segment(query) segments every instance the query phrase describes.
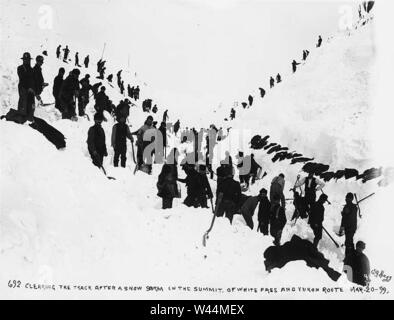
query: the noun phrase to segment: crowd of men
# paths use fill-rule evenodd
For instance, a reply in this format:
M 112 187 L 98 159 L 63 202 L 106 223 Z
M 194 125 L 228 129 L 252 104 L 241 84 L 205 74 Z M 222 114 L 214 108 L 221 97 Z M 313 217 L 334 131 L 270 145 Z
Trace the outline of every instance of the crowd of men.
M 225 216 L 231 223 L 235 215 L 242 215 L 247 225 L 253 230 L 253 215 L 258 205 L 258 231 L 265 235 L 272 235 L 274 246 L 280 246 L 283 229 L 286 225 L 286 201 L 284 196 L 285 178 L 284 174 L 280 174 L 271 181 L 269 192 L 263 187 L 257 196 L 247 196 L 242 193 L 258 180 L 263 167 L 257 163 L 253 154 L 246 156 L 241 151 L 237 156 L 238 181 L 234 179 L 235 172 L 231 156 L 228 154 L 214 173 L 211 162 L 214 146 L 224 137 L 222 128 L 218 129 L 213 125 L 208 129 L 186 129 L 181 132 L 181 145 L 192 141 L 192 147 L 181 152 L 174 148 L 166 155 L 167 143 L 168 117 L 166 109 L 159 129 L 152 116 L 148 116 L 145 122 L 137 131 L 131 132 L 126 122 L 130 112 L 131 103 L 129 99 L 121 100 L 116 107 L 106 93 L 106 89 L 101 82 L 91 85 L 89 73 L 81 81 L 79 68 L 72 69 L 65 79 L 65 68 L 60 68 L 58 74 L 54 79 L 52 92 L 55 99 L 55 106 L 61 113 L 63 119 L 75 119 L 77 102 L 79 117 L 86 116 L 86 107 L 91 99 L 90 91 L 95 100 L 94 124 L 88 131 L 87 144 L 92 163 L 102 169 L 104 157 L 108 156 L 104 130 L 101 125 L 106 119 L 104 115 L 105 110 L 117 120 L 112 130 L 111 145 L 114 150 L 113 166 L 126 167 L 127 156 L 127 138 L 133 143 L 136 135 L 137 156 L 136 169 L 152 173 L 152 159 L 159 163 L 166 159 L 157 182 L 158 196 L 162 198 L 162 209 L 172 208 L 173 199 L 180 196 L 179 182 L 186 184 L 187 194 L 183 203 L 189 207 L 200 208 L 208 208 L 208 199 L 213 204 L 214 196 L 206 173 L 217 177 L 216 196 L 216 216 Z M 325 207 L 328 197 L 323 193 L 317 198 L 316 192 L 323 189 L 324 183 L 311 174 L 306 177 L 297 180 L 293 189 L 304 187 L 305 196 L 294 200 L 296 211 L 303 214 L 294 214 L 293 218 L 309 219 L 309 224 L 314 234 L 313 245 L 317 248 L 322 236 Z M 26 115 L 29 120 L 33 120 L 35 99 L 42 104 L 40 95 L 48 84 L 44 81 L 41 68 L 45 60 L 42 55 L 37 56 L 35 67 L 31 66 L 31 56 L 27 51 L 22 58 L 23 63 L 18 68 L 19 83 L 18 88 L 19 95 L 18 110 Z M 342 211 L 342 219 L 339 235 L 345 235 L 345 253 L 348 260 L 358 255 L 361 247 L 356 250 L 353 239 L 357 229 L 357 206 L 353 202 L 353 193 L 348 193 L 345 199 L 346 203 Z M 135 88 L 128 87 L 128 97 L 139 100 L 139 87 Z M 105 61 L 99 60 L 98 66 L 99 79 L 104 79 Z M 179 163 L 186 177 L 182 179 L 178 176 L 178 159 L 181 154 L 184 160 Z M 117 75 L 118 85 L 122 92 L 125 86 L 119 71 Z M 176 135 L 180 129 L 180 120 L 173 125 L 173 133 Z M 65 47 L 63 60 L 67 61 L 70 50 Z M 86 68 L 89 63 L 89 55 L 83 60 Z M 154 142 L 155 147 L 147 153 L 146 149 Z M 75 65 L 79 67 L 79 58 L 76 52 Z M 55 52 L 60 60 L 60 45 Z M 299 64 L 293 60 L 293 72 Z M 249 105 L 253 105 L 253 97 L 249 96 Z M 265 96 L 265 90 L 260 88 L 261 96 Z M 282 81 L 279 73 L 276 82 Z M 206 137 L 204 153 L 203 143 L 204 136 Z M 318 46 L 322 45 L 320 36 Z

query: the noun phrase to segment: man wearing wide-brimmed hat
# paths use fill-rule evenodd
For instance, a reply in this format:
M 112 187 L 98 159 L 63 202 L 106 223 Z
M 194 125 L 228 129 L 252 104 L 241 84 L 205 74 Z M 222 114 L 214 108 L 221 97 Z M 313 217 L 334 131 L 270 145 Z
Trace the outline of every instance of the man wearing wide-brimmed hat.
M 19 79 L 18 89 L 19 97 L 18 106 L 18 110 L 26 116 L 28 120 L 33 120 L 34 110 L 34 101 L 35 93 L 34 89 L 35 87 L 34 74 L 33 70 L 31 66 L 31 56 L 29 52 L 24 52 L 22 59 L 24 63 L 17 68 L 17 72 Z

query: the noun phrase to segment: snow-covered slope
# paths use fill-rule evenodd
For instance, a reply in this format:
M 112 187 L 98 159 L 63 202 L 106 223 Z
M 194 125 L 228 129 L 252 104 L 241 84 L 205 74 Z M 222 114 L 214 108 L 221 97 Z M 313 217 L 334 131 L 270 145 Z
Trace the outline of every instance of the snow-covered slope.
M 303 262 L 291 262 L 285 268 L 266 273 L 263 263 L 263 251 L 272 244 L 272 239 L 250 230 L 241 223 L 230 225 L 227 219 L 217 218 L 206 249 L 202 245 L 202 236 L 213 217 L 209 209 L 187 209 L 178 198 L 173 209 L 163 213 L 155 186 L 160 167 L 155 165 L 152 177 L 142 173 L 132 174 L 132 167 L 115 169 L 110 164 L 112 151 L 105 163 L 108 173 L 118 179 L 112 182 L 92 165 L 86 150 L 86 136 L 90 123 L 85 119 L 75 122 L 59 120 L 56 110 L 37 108 L 37 115 L 47 119 L 67 137 L 67 149 L 57 151 L 44 137 L 27 126 L 0 121 L 0 176 L 1 180 L 0 205 L 0 284 L 12 279 L 41 284 L 157 286 L 223 287 L 225 293 L 170 291 L 159 292 L 79 291 L 0 290 L 3 297 L 64 297 L 177 298 L 193 297 L 206 298 L 274 298 L 278 296 L 259 291 L 268 287 L 307 287 L 324 286 L 348 288 L 351 284 L 343 277 L 334 284 L 322 270 L 311 269 Z M 247 129 L 256 134 L 269 134 L 273 140 L 330 165 L 334 168 L 355 167 L 361 170 L 375 164 L 371 153 L 368 131 L 371 109 L 369 89 L 374 56 L 371 25 L 348 36 L 336 36 L 328 45 L 312 53 L 308 62 L 294 75 L 285 75 L 283 83 L 248 110 L 238 112 L 236 120 L 230 124 L 235 129 Z M 352 180 L 328 183 L 325 190 L 333 204 L 327 208 L 325 227 L 331 232 L 339 228 L 340 212 L 346 192 L 357 192 L 360 197 L 376 191 L 375 196 L 362 204 L 363 218 L 354 240 L 363 239 L 367 244 L 367 255 L 371 258 L 372 269 L 393 270 L 392 260 L 387 254 L 391 248 L 387 238 L 393 218 L 389 215 L 390 205 L 387 200 L 393 192 L 393 187 L 378 188 L 375 180 L 364 185 Z M 256 157 L 270 175 L 252 187 L 250 193 L 255 194 L 262 186 L 268 188 L 272 177 L 280 172 L 287 174 L 286 194 L 302 165 L 289 166 L 287 161 L 273 164 L 263 152 L 255 151 Z M 1 107 L 3 112 L 17 104 L 15 68 L 11 65 L 2 65 Z M 335 247 L 324 235 L 319 248 L 330 261 L 330 266 L 338 271 L 342 269 L 343 252 Z M 312 232 L 304 221 L 299 221 L 296 226 L 286 225 L 282 242 L 289 240 L 294 233 L 311 240 Z M 47 79 L 53 79 L 61 63 L 49 56 L 43 72 Z M 147 114 L 137 111 L 131 114 L 132 125 L 139 125 Z M 258 288 L 258 292 L 242 292 L 228 293 L 226 288 L 239 287 Z M 324 298 L 357 297 L 346 292 L 342 295 L 327 295 L 322 292 L 310 296 Z M 104 124 L 108 146 L 112 120 Z M 110 88 L 110 96 L 115 103 L 120 95 Z M 288 202 L 286 215 L 291 218 L 293 207 Z M 218 113 L 211 123 L 219 123 L 223 117 Z M 282 293 L 282 297 L 294 297 L 295 293 Z M 51 98 L 48 92 L 42 97 L 48 102 Z M 374 286 L 381 283 L 373 279 Z M 92 112 L 92 104 L 87 108 Z

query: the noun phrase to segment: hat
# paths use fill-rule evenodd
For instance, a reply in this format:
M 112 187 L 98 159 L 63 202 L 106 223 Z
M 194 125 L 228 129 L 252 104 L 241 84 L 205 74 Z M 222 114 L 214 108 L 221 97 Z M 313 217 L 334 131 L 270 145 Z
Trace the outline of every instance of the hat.
M 347 192 L 346 199 L 352 200 L 351 201 L 354 199 L 354 195 L 353 194 L 349 192 L 348 194 Z
M 26 52 L 22 55 L 24 56 L 20 59 L 25 60 L 31 60 L 32 59 L 30 53 L 28 52 Z
M 43 62 L 44 60 L 43 56 L 39 55 L 36 57 L 36 61 L 39 62 Z
M 267 190 L 264 188 L 263 188 L 258 192 L 261 194 L 267 194 Z
M 73 69 L 72 72 L 73 74 L 79 76 L 80 74 L 80 70 L 76 68 L 77 69 Z

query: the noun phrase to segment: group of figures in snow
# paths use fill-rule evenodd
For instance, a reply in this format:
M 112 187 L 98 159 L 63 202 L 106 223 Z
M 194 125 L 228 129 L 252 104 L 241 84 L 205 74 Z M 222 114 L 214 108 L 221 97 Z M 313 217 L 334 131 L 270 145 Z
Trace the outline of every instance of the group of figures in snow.
M 126 167 L 127 157 L 127 138 L 131 141 L 136 169 L 151 174 L 153 163 L 163 164 L 157 183 L 158 196 L 162 199 L 162 209 L 170 209 L 173 205 L 173 199 L 181 196 L 178 182 L 186 184 L 187 194 L 183 205 L 196 208 L 208 208 L 209 200 L 215 217 L 227 217 L 231 224 L 237 216 L 242 216 L 248 227 L 254 229 L 253 216 L 258 206 L 258 222 L 257 231 L 266 236 L 272 236 L 274 246 L 267 249 L 265 253 L 265 263 L 268 271 L 294 260 L 305 259 L 310 266 L 323 268 L 331 278 L 338 279 L 339 275 L 328 267 L 328 262 L 318 250 L 318 245 L 323 235 L 323 230 L 334 240 L 323 226 L 325 207 L 329 197 L 322 191 L 325 184 L 311 172 L 305 177 L 298 176 L 293 188 L 295 210 L 291 220 L 306 219 L 314 234 L 313 243 L 294 236 L 291 241 L 281 246 L 282 231 L 287 223 L 286 210 L 286 200 L 284 195 L 285 175 L 281 173 L 272 180 L 268 190 L 262 187 L 257 196 L 248 196 L 243 193 L 248 189 L 250 184 L 260 183 L 262 167 L 256 161 L 253 154 L 246 156 L 241 151 L 237 156 L 237 162 L 235 167 L 229 152 L 214 172 L 212 162 L 215 145 L 224 138 L 222 130 L 213 125 L 208 129 L 186 129 L 181 132 L 180 147 L 171 149 L 167 155 L 167 141 L 169 132 L 176 136 L 180 128 L 179 119 L 174 125 L 170 125 L 167 109 L 163 114 L 159 128 L 152 115 L 149 115 L 143 125 L 137 131 L 131 132 L 127 123 L 131 106 L 136 106 L 128 98 L 139 101 L 140 87 L 127 87 L 127 97 L 115 106 L 106 93 L 106 89 L 101 82 L 91 85 L 89 73 L 79 80 L 81 71 L 77 68 L 72 69 L 64 80 L 65 68 L 60 68 L 58 74 L 54 80 L 52 92 L 55 100 L 55 106 L 62 115 L 62 119 L 78 120 L 76 109 L 79 117 L 87 117 L 86 108 L 90 100 L 90 91 L 95 100 L 94 125 L 88 130 L 87 145 L 93 164 L 105 172 L 103 165 L 104 159 L 108 154 L 102 121 L 106 121 L 105 112 L 112 116 L 116 122 L 112 129 L 111 144 L 114 150 L 113 166 Z M 31 67 L 31 54 L 27 52 L 22 55 L 23 63 L 17 69 L 19 80 L 18 90 L 19 94 L 18 110 L 12 110 L 2 118 L 19 123 L 29 122 L 32 127 L 42 133 L 59 148 L 65 147 L 64 136 L 44 121 L 34 116 L 35 104 L 44 105 L 40 96 L 43 91 L 48 85 L 44 80 L 41 69 L 46 52 L 36 57 L 36 65 Z M 339 234 L 345 236 L 345 256 L 344 263 L 352 267 L 352 280 L 356 283 L 364 286 L 368 284 L 370 271 L 368 259 L 363 252 L 366 243 L 359 241 L 354 245 L 354 237 L 357 230 L 358 216 L 358 201 L 354 202 L 354 193 L 348 193 L 345 197 L 345 204 L 341 213 L 342 217 Z M 157 113 L 157 106 L 151 107 L 151 98 L 143 101 L 143 111 Z M 100 59 L 97 64 L 98 79 L 104 80 L 105 62 Z M 118 85 L 121 94 L 125 95 L 124 81 L 121 76 L 122 70 L 117 73 Z M 208 176 L 213 180 L 216 175 L 216 196 L 212 191 Z M 68 63 L 69 50 L 67 46 L 64 50 L 63 61 Z M 137 161 L 134 157 L 134 136 L 136 135 Z M 180 178 L 178 174 L 179 166 L 184 172 L 186 178 Z M 75 56 L 75 66 L 80 68 L 78 52 Z M 304 187 L 304 196 L 300 195 L 295 189 Z M 85 69 L 89 66 L 89 55 L 84 60 Z M 113 78 L 111 73 L 106 79 L 111 86 Z M 56 51 L 56 56 L 60 61 L 60 45 Z M 293 60 L 293 73 L 298 64 Z M 304 52 L 304 61 L 310 52 Z M 234 179 L 238 169 L 238 180 Z M 321 37 L 317 45 L 321 46 Z M 254 102 L 249 99 L 249 106 Z M 205 136 L 205 152 L 203 146 Z M 318 196 L 317 191 L 323 192 Z M 236 115 L 232 112 L 232 119 Z

